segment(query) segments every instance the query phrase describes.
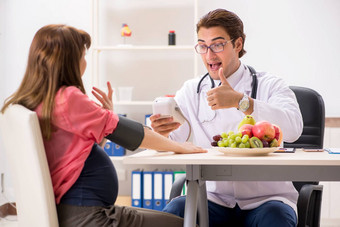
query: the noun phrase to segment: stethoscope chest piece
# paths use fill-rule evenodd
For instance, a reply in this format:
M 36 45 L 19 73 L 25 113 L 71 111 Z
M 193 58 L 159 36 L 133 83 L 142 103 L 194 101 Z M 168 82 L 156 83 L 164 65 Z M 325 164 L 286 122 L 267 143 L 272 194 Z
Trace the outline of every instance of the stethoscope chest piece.
M 212 121 L 216 116 L 216 111 L 211 109 L 211 108 L 208 104 L 207 98 L 207 94 L 206 93 L 212 88 L 207 84 L 203 84 L 205 85 L 200 86 L 200 92 L 196 95 L 198 95 L 198 112 L 197 116 L 199 121 L 202 123 L 204 123 Z

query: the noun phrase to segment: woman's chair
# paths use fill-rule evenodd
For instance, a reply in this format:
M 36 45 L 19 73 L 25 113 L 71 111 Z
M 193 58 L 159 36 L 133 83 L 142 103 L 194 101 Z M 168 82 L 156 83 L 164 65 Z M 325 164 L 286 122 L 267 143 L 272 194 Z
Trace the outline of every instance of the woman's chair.
M 293 143 L 284 143 L 284 147 L 305 148 L 323 148 L 325 117 L 325 109 L 323 100 L 320 94 L 310 88 L 291 86 L 291 87 L 297 98 L 303 119 L 304 125 L 302 134 L 298 140 Z M 323 186 L 317 184 L 320 182 L 293 182 L 294 185 L 299 194 L 297 205 L 298 211 L 298 227 L 315 227 L 320 226 L 320 218 Z M 171 189 L 169 201 L 174 198 L 181 195 L 182 189 L 186 180 L 186 176 L 182 175 L 177 178 L 173 184 Z
M 41 226 L 54 227 L 58 227 L 58 221 L 54 194 L 47 160 L 45 152 L 38 118 L 35 112 L 31 111 L 20 105 L 15 104 L 8 107 L 4 114 L 0 114 L 0 124 L 2 135 L 2 139 L 6 152 L 15 193 L 16 202 L 18 217 L 18 226 L 33 227 Z

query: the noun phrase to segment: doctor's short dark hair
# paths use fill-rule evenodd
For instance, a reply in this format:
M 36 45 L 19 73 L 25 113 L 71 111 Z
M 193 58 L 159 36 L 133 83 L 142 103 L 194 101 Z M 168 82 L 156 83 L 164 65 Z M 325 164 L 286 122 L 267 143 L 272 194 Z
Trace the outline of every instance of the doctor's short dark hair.
M 241 58 L 246 52 L 244 49 L 244 44 L 246 36 L 244 33 L 243 28 L 243 23 L 239 17 L 234 13 L 224 9 L 217 9 L 212 11 L 211 11 L 202 17 L 197 24 L 196 30 L 197 34 L 201 27 L 209 28 L 214 27 L 220 27 L 224 28 L 232 40 L 232 44 L 234 45 L 235 40 L 240 37 L 242 37 L 242 49 L 239 53 L 239 58 Z

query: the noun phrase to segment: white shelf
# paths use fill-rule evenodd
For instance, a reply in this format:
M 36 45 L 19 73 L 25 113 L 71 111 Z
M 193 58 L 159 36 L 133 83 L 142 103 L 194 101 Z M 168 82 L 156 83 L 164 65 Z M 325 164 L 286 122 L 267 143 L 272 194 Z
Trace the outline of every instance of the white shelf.
M 91 53 L 92 57 L 91 74 L 91 85 L 99 87 L 107 80 L 107 77 L 113 78 L 107 73 L 112 71 L 115 67 L 119 67 L 119 63 L 110 65 L 111 61 L 115 63 L 121 60 L 119 55 L 121 54 L 126 58 L 130 54 L 134 55 L 139 53 L 146 54 L 147 59 L 151 59 L 150 64 L 155 64 L 159 62 L 162 64 L 167 64 L 164 70 L 166 71 L 165 75 L 172 74 L 176 74 L 175 67 L 170 61 L 178 62 L 177 53 L 181 54 L 184 53 L 184 59 L 192 61 L 189 57 L 191 53 L 192 55 L 193 64 L 191 63 L 193 67 L 193 75 L 197 75 L 197 61 L 200 56 L 195 53 L 194 44 L 197 42 L 195 29 L 198 17 L 198 0 L 189 0 L 183 5 L 183 1 L 177 0 L 171 4 L 175 3 L 174 6 L 187 8 L 188 6 L 192 6 L 193 14 L 192 33 L 193 39 L 191 40 L 185 39 L 181 42 L 188 45 L 165 45 L 168 43 L 158 43 L 154 46 L 148 38 L 147 41 L 143 40 L 138 44 L 122 43 L 118 40 L 113 39 L 111 44 L 110 42 L 105 44 L 100 42 L 99 35 L 101 34 L 99 30 L 101 21 L 99 20 L 105 20 L 111 18 L 102 18 L 100 10 L 107 9 L 102 4 L 100 0 L 91 0 L 92 9 L 91 16 L 91 28 L 92 40 Z M 148 108 L 152 105 L 152 101 L 132 101 L 128 102 L 118 101 L 114 101 L 113 104 L 120 107 L 127 107 L 136 106 L 141 108 Z M 150 0 L 147 5 L 144 2 L 143 6 L 150 8 L 152 8 L 160 2 L 155 0 Z M 139 66 L 134 68 L 135 64 L 128 67 L 129 70 L 133 70 L 137 73 L 129 75 L 133 80 L 133 76 L 140 76 L 138 73 Z M 123 80 L 126 84 L 126 78 L 122 79 L 118 76 L 114 79 L 117 87 Z M 144 81 L 139 85 L 140 78 L 137 83 L 132 80 L 130 86 L 144 86 Z M 151 70 L 150 75 L 162 76 L 162 72 Z M 144 59 L 132 56 L 132 58 L 142 64 Z M 124 1 L 124 7 L 134 7 L 131 3 Z M 106 53 L 115 53 L 112 59 Z M 117 75 L 122 74 L 123 69 L 118 69 Z M 180 62 L 182 65 L 178 67 L 178 71 L 182 71 L 181 67 L 184 63 Z M 149 68 L 152 65 L 145 65 L 145 69 Z M 110 7 L 120 7 L 117 5 L 110 5 Z M 152 99 L 150 94 L 147 99 Z M 149 74 L 147 80 L 151 80 Z M 152 93 L 153 89 L 147 90 Z M 159 95 L 159 91 L 155 89 L 157 93 Z M 107 67 L 103 70 L 100 68 Z M 189 26 L 186 22 L 185 26 Z M 170 86 L 174 86 L 173 82 Z M 105 69 L 109 70 L 106 73 Z M 118 21 L 112 21 L 116 23 Z
M 158 46 L 144 45 L 117 45 L 115 46 L 99 46 L 93 47 L 93 50 L 100 51 L 106 51 L 125 50 L 190 50 L 194 51 L 194 47 L 190 45 L 167 46 L 163 45 Z

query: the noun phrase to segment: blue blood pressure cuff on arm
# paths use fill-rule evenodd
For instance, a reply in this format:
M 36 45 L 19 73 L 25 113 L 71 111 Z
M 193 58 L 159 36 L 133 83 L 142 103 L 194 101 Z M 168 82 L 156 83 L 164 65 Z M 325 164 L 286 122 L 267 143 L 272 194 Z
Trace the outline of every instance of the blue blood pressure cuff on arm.
M 122 116 L 119 116 L 119 121 L 116 128 L 113 133 L 105 137 L 107 139 L 129 150 L 136 150 L 140 145 L 144 137 L 144 127 L 142 124 Z

